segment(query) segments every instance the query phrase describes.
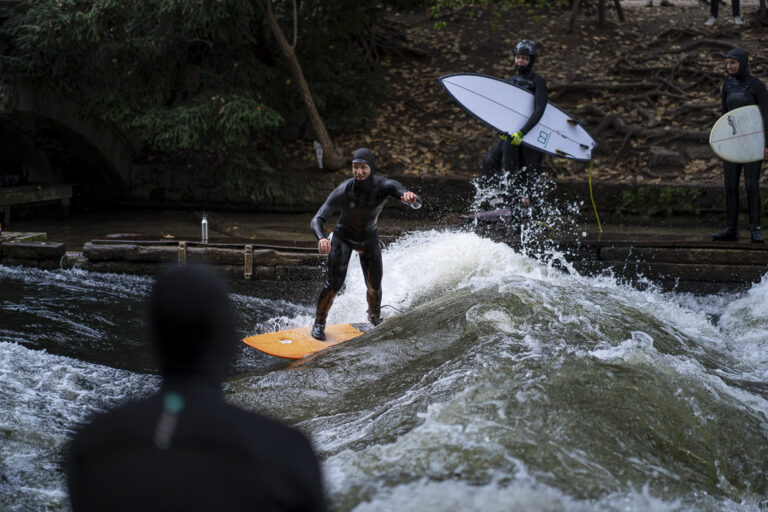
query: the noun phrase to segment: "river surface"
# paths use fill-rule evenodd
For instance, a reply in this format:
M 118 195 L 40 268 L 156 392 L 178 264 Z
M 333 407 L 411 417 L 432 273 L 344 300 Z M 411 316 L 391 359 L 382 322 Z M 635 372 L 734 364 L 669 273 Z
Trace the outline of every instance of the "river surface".
M 384 250 L 384 322 L 378 329 L 295 366 L 242 345 L 224 393 L 230 402 L 286 421 L 311 436 L 321 458 L 331 509 L 343 511 L 695 511 L 766 510 L 768 497 L 768 283 L 758 283 L 742 294 L 700 297 L 629 288 L 608 277 L 587 278 L 568 271 L 568 263 L 545 264 L 472 233 L 438 230 L 411 233 Z M 143 342 L 144 303 L 153 281 L 143 277 L 0 266 L 0 511 L 68 510 L 65 480 L 60 465 L 69 438 L 91 414 L 151 392 L 159 386 L 154 361 Z M 251 295 L 233 294 L 240 336 L 312 323 L 313 301 L 260 299 L 257 286 Z M 365 320 L 365 291 L 358 266 L 352 261 L 346 287 L 331 310 L 330 323 Z

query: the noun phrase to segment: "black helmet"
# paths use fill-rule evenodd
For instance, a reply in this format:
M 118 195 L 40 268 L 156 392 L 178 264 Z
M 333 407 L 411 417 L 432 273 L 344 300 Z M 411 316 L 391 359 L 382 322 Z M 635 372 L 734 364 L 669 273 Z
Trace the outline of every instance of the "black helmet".
M 523 55 L 527 55 L 531 57 L 536 57 L 537 53 L 535 42 L 525 39 L 520 41 L 515 45 L 514 50 L 514 55 L 522 54 Z

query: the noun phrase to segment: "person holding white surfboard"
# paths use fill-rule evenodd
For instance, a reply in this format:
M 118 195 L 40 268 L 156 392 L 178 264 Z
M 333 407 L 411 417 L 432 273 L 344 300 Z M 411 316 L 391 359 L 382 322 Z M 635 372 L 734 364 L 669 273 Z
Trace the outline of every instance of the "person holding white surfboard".
M 526 134 L 539 123 L 547 106 L 547 87 L 544 78 L 532 70 L 537 56 L 537 49 L 534 41 L 523 39 L 516 44 L 513 51 L 515 65 L 517 72 L 514 76 L 508 78 L 507 82 L 530 92 L 534 95 L 533 111 L 524 126 L 513 134 L 503 133 L 499 134 L 499 141 L 486 153 L 481 164 L 481 174 L 484 181 L 491 183 L 498 181 L 500 177 L 508 173 L 512 174 L 514 186 L 521 191 L 520 207 L 525 208 L 530 207 L 530 197 L 535 181 L 537 172 L 541 165 L 543 153 L 521 143 Z
M 375 163 L 373 152 L 366 148 L 360 148 L 353 154 L 352 165 L 353 178 L 344 181 L 331 193 L 311 221 L 311 228 L 318 240 L 318 251 L 322 254 L 328 254 L 328 272 L 325 285 L 318 299 L 315 322 L 311 333 L 314 339 L 326 340 L 325 330 L 326 318 L 336 296 L 344 283 L 352 250 L 358 252 L 367 290 L 368 320 L 375 326 L 381 322 L 380 309 L 382 293 L 381 286 L 383 271 L 377 228 L 377 220 L 387 200 L 392 197 L 416 207 L 420 207 L 420 199 L 415 193 L 408 191 L 399 182 L 374 175 Z M 328 239 L 324 230 L 324 222 L 338 211 L 342 211 L 333 232 L 332 240 Z
M 748 207 L 750 236 L 753 243 L 765 243 L 759 226 L 761 205 L 759 184 L 761 160 L 743 163 L 724 161 L 724 177 L 727 218 L 727 225 L 726 229 L 711 236 L 716 241 L 737 241 L 739 237 L 738 232 L 739 188 L 740 176 L 743 168 Z M 747 51 L 735 47 L 726 54 L 726 70 L 729 76 L 724 82 L 721 96 L 723 114 L 744 106 L 757 105 L 762 115 L 765 144 L 763 159 L 768 161 L 768 92 L 763 82 L 750 73 Z

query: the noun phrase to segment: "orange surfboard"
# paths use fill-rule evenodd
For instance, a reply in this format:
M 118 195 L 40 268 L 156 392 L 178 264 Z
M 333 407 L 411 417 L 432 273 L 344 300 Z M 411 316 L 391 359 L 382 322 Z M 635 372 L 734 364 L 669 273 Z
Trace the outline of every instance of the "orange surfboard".
M 358 324 L 356 328 L 353 324 L 332 324 L 325 327 L 326 341 L 317 340 L 311 336 L 311 327 L 302 327 L 247 337 L 243 339 L 244 343 L 265 353 L 273 356 L 290 359 L 300 359 L 315 353 L 364 334 L 363 326 Z

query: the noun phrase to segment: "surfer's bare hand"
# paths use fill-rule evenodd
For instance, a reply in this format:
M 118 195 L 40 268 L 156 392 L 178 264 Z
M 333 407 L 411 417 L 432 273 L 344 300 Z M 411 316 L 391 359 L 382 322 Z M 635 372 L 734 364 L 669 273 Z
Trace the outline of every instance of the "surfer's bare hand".
M 416 194 L 410 191 L 406 191 L 401 197 L 401 201 L 402 201 L 406 203 L 413 203 L 418 197 Z
M 318 252 L 321 254 L 328 254 L 330 251 L 331 245 L 330 241 L 326 238 L 323 238 L 318 241 Z

